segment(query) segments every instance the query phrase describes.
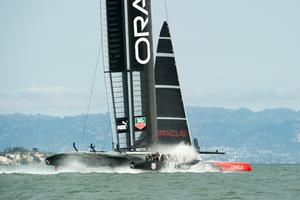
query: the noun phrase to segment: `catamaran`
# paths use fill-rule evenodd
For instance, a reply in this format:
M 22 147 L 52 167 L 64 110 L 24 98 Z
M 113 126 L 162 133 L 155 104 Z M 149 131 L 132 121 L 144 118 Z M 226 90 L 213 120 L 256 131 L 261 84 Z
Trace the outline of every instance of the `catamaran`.
M 106 166 L 110 167 L 127 166 L 133 168 L 149 170 L 160 170 L 172 159 L 172 155 L 158 153 L 162 147 L 173 146 L 180 144 L 195 147 L 195 151 L 201 154 L 225 154 L 219 151 L 211 152 L 200 151 L 197 140 L 192 141 L 188 125 L 178 77 L 177 68 L 168 21 L 164 22 L 161 29 L 156 53 L 154 58 L 152 37 L 151 0 L 100 0 L 102 17 L 101 21 L 102 39 L 102 55 L 106 86 L 109 111 L 113 137 L 113 151 L 96 151 L 91 143 L 91 152 L 79 152 L 74 144 L 75 152 L 69 153 L 62 153 L 51 156 L 46 159 L 46 164 L 57 167 L 64 166 L 75 160 L 90 167 Z M 200 162 L 205 162 L 220 170 L 227 171 L 250 171 L 252 166 L 248 163 L 236 162 L 206 162 L 200 159 L 195 159 L 176 164 L 176 167 L 196 165 Z

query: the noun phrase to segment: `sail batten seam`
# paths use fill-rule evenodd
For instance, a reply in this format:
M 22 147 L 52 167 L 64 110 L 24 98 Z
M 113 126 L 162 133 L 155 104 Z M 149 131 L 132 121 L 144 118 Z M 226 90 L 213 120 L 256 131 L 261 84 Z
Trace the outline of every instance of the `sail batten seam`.
M 157 53 L 156 56 L 159 57 L 175 57 L 174 53 Z
M 170 85 L 155 85 L 155 88 L 164 89 L 164 88 L 167 89 L 180 89 L 180 86 Z
M 171 37 L 159 37 L 159 39 L 166 39 L 171 40 Z
M 186 118 L 182 118 L 172 117 L 157 117 L 158 120 L 186 120 Z

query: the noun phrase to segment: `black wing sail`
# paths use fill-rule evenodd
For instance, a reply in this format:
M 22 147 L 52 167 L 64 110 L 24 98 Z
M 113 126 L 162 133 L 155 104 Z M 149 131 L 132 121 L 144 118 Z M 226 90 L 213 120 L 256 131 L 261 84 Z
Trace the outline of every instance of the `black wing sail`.
M 128 20 L 128 35 L 129 51 L 130 75 L 131 79 L 129 80 L 131 87 L 131 94 L 133 130 L 133 146 L 136 148 L 145 147 L 149 150 L 154 140 L 154 136 L 156 132 L 156 106 L 155 102 L 156 98 L 155 94 L 154 65 L 153 53 L 152 34 L 151 4 L 151 0 L 127 0 Z
M 101 0 L 102 22 L 102 38 L 106 84 L 108 102 L 111 120 L 111 125 L 113 133 L 114 149 L 116 150 L 120 149 L 131 150 L 141 149 L 142 150 L 149 149 L 154 141 L 153 137 L 156 132 L 156 114 L 154 74 L 151 16 L 151 5 L 150 0 Z
M 171 144 L 184 143 L 189 144 L 191 143 L 189 131 L 181 92 L 177 72 L 175 59 L 168 23 L 165 21 L 161 30 L 158 45 L 155 64 L 155 83 L 156 93 L 157 115 L 158 143 L 167 144 Z

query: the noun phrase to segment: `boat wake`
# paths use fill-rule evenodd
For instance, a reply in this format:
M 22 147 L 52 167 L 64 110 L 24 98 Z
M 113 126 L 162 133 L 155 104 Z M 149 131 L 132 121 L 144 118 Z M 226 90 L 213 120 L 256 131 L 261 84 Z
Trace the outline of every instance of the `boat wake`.
M 209 165 L 204 163 L 199 163 L 195 165 L 188 167 L 177 168 L 175 163 L 169 163 L 167 167 L 164 168 L 159 171 L 152 171 L 136 169 L 132 169 L 126 166 L 113 168 L 107 167 L 88 168 L 83 165 L 79 165 L 75 166 L 73 165 L 61 168 L 56 169 L 52 166 L 48 166 L 40 164 L 41 165 L 30 165 L 24 166 L 20 165 L 16 166 L 0 166 L 0 174 L 20 174 L 43 175 L 52 175 L 64 173 L 105 173 L 128 174 L 152 173 L 194 173 L 215 172 L 219 171 Z
M 0 166 L 0 174 L 34 174 L 41 175 L 54 174 L 54 170 L 51 168 L 43 164 L 34 164 L 30 165 L 8 165 Z
M 6 166 L 0 166 L 0 174 L 22 174 L 43 175 L 52 175 L 64 173 L 87 173 L 85 174 L 92 173 L 110 173 L 131 174 L 136 174 L 145 172 L 141 170 L 132 169 L 128 166 L 116 167 L 117 168 L 103 167 L 87 167 L 83 164 L 77 163 L 70 163 L 70 165 L 64 166 L 66 167 L 56 168 L 52 166 L 48 166 L 43 164 L 29 165 L 20 165 L 12 166 L 14 165 Z

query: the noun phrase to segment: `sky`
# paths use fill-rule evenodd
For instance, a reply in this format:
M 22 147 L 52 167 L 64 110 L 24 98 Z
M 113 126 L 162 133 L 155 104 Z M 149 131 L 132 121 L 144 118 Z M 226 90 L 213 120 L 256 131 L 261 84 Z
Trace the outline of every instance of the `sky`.
M 184 100 L 186 106 L 221 107 L 236 109 L 242 107 L 257 111 L 272 108 L 281 107 L 300 110 L 300 1 L 294 0 L 216 0 L 212 1 L 196 0 L 167 0 L 168 17 Z M 98 50 L 100 45 L 100 17 L 99 0 L 0 0 L 0 114 L 7 113 L 43 114 L 59 116 L 81 114 L 86 112 Z M 105 112 L 107 107 L 102 65 L 100 59 L 91 106 L 91 113 Z M 153 38 L 156 47 L 160 27 L 166 18 L 165 6 L 162 0 L 152 0 Z

